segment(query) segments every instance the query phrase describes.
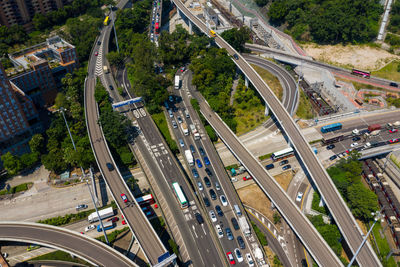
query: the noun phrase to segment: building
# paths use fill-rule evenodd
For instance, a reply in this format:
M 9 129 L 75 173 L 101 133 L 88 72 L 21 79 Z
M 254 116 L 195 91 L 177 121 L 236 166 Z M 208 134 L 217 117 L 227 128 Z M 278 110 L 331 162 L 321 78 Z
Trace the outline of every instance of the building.
M 30 29 L 32 27 L 31 22 L 35 14 L 39 13 L 44 14 L 50 11 L 56 10 L 65 7 L 63 6 L 69 3 L 73 0 L 0 0 L 0 24 L 9 27 L 16 24 L 23 25 L 26 29 Z

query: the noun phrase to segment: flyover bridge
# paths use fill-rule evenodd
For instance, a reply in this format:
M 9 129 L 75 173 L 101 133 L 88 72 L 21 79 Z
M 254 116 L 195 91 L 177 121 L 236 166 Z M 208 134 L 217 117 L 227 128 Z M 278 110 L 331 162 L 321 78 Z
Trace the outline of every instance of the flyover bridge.
M 234 60 L 236 64 L 252 83 L 276 117 L 278 122 L 285 132 L 308 171 L 324 200 L 341 232 L 350 248 L 353 253 L 358 249 L 363 239 L 363 234 L 351 212 L 343 200 L 326 171 L 317 158 L 296 124 L 284 107 L 267 85 L 253 68 L 248 64 L 244 58 L 240 55 L 224 40 L 219 35 L 215 35 L 215 42 L 220 48 L 225 48 L 230 55 L 238 54 L 238 59 Z M 271 178 L 265 170 L 261 171 L 259 167 L 262 167 L 252 155 L 248 152 L 247 157 L 236 152 L 246 150 L 240 142 L 235 144 L 236 138 L 225 129 L 217 128 L 220 136 L 231 149 L 237 157 L 247 168 L 257 181 L 265 181 L 260 184 L 276 205 L 319 265 L 324 266 L 341 265 L 340 261 L 315 229 L 294 205 L 294 204 L 282 190 L 278 195 L 269 187 L 264 187 Z M 374 251 L 368 242 L 361 250 L 357 258 L 357 262 L 362 266 L 382 266 Z M 190 12 L 188 8 L 179 0 L 173 0 L 179 10 L 189 18 L 190 23 L 194 23 L 197 27 L 208 35 L 209 31 L 204 23 Z M 211 119 L 210 124 L 216 127 L 219 125 L 218 121 Z M 209 114 L 205 114 L 206 119 L 213 118 L 207 116 L 211 115 L 209 110 Z M 269 185 L 273 186 L 273 182 L 269 182 Z M 320 248 L 324 248 L 322 252 Z

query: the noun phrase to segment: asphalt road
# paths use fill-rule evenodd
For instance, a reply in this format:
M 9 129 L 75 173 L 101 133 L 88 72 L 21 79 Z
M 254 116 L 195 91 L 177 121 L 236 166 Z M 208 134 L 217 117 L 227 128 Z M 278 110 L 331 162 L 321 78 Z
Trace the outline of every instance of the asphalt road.
M 117 251 L 95 239 L 84 236 L 79 233 L 62 228 L 52 226 L 43 224 L 7 222 L 0 222 L 0 232 L 1 240 L 5 240 L 18 241 L 44 245 L 66 251 L 82 258 L 90 262 L 99 266 L 137 266 L 131 260 Z
M 325 201 L 342 234 L 353 252 L 357 250 L 363 239 L 363 234 L 346 204 L 341 197 L 326 171 L 318 160 L 311 148 L 300 131 L 300 130 L 287 111 L 261 78 L 240 55 L 235 62 L 238 66 L 246 75 L 271 109 L 299 155 Z M 292 225 L 299 235 L 305 245 L 318 263 L 324 265 L 341 264 L 338 258 L 322 239 L 309 222 L 297 209 L 293 209 L 293 203 L 286 201 L 289 199 L 275 195 L 272 199 L 274 200 L 282 213 L 291 218 Z M 220 135 L 242 161 L 247 168 L 252 173 L 259 179 L 264 176 L 266 172 L 260 169 L 261 165 L 255 164 L 255 160 L 250 153 L 246 150 L 247 156 L 239 152 L 243 152 L 244 148 L 233 134 L 225 128 L 221 121 L 213 117 L 207 119 L 213 127 L 217 127 Z M 357 258 L 358 263 L 362 266 L 382 266 L 370 244 L 368 242 L 361 250 Z M 183 13 L 204 32 L 208 33 L 208 30 L 204 24 L 188 10 L 184 4 L 178 0 L 173 1 Z M 229 54 L 233 56 L 237 52 L 230 47 L 218 34 L 215 38 L 216 45 L 226 49 Z M 212 116 L 213 112 L 203 103 L 203 107 L 207 116 Z M 276 193 L 269 187 L 263 187 L 269 190 L 269 194 L 273 195 Z M 325 247 L 325 252 L 320 251 L 322 247 Z M 281 200 L 279 205 L 277 199 Z

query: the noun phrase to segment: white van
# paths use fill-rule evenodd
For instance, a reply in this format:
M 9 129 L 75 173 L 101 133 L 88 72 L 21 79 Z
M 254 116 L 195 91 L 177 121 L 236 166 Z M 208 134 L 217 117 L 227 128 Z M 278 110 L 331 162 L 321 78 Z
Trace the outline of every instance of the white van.
M 241 210 L 240 209 L 238 205 L 236 203 L 234 206 L 234 209 L 236 213 L 239 217 L 242 216 Z

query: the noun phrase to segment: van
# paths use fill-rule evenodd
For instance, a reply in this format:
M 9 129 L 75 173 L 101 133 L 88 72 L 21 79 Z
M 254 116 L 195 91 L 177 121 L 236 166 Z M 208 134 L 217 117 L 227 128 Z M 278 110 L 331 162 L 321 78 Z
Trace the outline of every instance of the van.
M 269 170 L 274 168 L 274 164 L 269 164 L 264 167 L 268 170 Z
M 240 209 L 238 205 L 236 203 L 234 206 L 234 209 L 236 213 L 238 216 L 242 216 L 241 210 Z

